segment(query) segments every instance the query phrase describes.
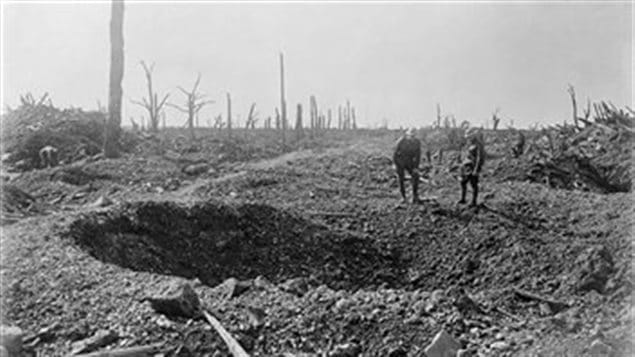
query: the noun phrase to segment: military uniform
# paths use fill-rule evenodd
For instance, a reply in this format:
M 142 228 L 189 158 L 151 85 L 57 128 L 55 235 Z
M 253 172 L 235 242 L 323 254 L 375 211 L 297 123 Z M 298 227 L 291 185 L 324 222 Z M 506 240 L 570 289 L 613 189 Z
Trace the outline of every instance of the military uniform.
M 466 135 L 468 139 L 466 157 L 461 166 L 461 176 L 460 180 L 461 188 L 461 199 L 458 203 L 466 203 L 465 199 L 468 182 L 472 188 L 473 192 L 471 205 L 475 206 L 477 203 L 479 177 L 485 158 L 485 152 L 482 140 L 475 131 L 469 131 Z
M 419 201 L 418 194 L 418 186 L 419 178 L 418 169 L 421 157 L 421 141 L 414 136 L 414 131 L 410 130 L 405 136 L 401 137 L 398 141 L 393 155 L 393 159 L 396 169 L 399 182 L 400 193 L 405 202 L 406 198 L 404 183 L 405 182 L 405 170 L 410 174 L 413 188 L 413 202 L 415 203 Z

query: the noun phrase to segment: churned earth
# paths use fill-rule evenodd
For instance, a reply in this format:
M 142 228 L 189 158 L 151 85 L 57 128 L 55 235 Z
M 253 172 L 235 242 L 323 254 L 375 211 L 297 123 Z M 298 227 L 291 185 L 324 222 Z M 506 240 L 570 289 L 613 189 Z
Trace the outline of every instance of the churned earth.
M 34 195 L 42 207 L 33 216 L 2 226 L 2 320 L 25 331 L 25 349 L 44 356 L 68 355 L 81 341 L 107 329 L 115 336 L 103 349 L 162 342 L 163 355 L 222 356 L 230 355 L 222 340 L 204 320 L 160 315 L 144 298 L 162 295 L 190 283 L 199 298 L 252 356 L 303 355 L 423 356 L 423 351 L 440 329 L 450 333 L 471 355 L 508 356 L 596 355 L 602 348 L 606 355 L 632 355 L 632 219 L 634 212 L 630 194 L 603 194 L 552 189 L 536 183 L 501 180 L 495 170 L 509 158 L 499 155 L 485 164 L 479 208 L 457 205 L 459 189 L 449 157 L 442 163 L 424 164 L 420 196 L 423 204 L 401 204 L 389 152 L 397 134 L 388 132 L 382 134 L 360 133 L 338 138 L 328 147 L 306 148 L 267 158 L 223 162 L 195 176 L 185 174 L 174 161 L 158 155 L 142 158 L 136 153 L 120 159 L 93 162 L 71 169 L 34 170 L 11 180 L 15 186 Z

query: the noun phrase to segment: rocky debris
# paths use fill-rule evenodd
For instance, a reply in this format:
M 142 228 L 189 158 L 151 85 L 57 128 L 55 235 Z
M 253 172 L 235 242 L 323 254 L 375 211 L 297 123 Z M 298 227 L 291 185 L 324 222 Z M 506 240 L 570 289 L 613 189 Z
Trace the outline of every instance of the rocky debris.
M 292 278 L 287 280 L 278 286 L 279 288 L 284 291 L 295 295 L 300 297 L 304 295 L 308 290 L 309 286 L 306 278 L 298 277 L 300 278 Z
M 424 352 L 427 357 L 454 357 L 457 353 L 462 347 L 460 343 L 444 330 L 440 330 L 435 336 L 430 344 L 425 348 Z
M 0 346 L 5 347 L 7 355 L 12 356 L 21 356 L 23 349 L 23 343 L 24 333 L 20 327 L 12 326 L 0 325 Z
M 593 290 L 603 295 L 605 286 L 614 271 L 614 263 L 611 254 L 605 246 L 593 246 L 585 250 L 576 260 L 576 264 L 579 268 L 576 281 L 577 282 L 575 287 L 577 291 L 582 292 Z
M 35 215 L 43 214 L 47 212 L 45 206 L 41 203 L 32 195 L 12 184 L 2 184 L 2 188 L 0 191 L 0 225 L 13 223 L 22 218 Z
M 249 323 L 252 328 L 258 328 L 264 325 L 265 321 L 267 315 L 265 310 L 260 308 L 249 306 L 247 306 L 245 310 L 246 314 L 247 315 L 249 319 Z
M 191 176 L 199 175 L 203 173 L 205 173 L 209 171 L 210 167 L 208 164 L 204 163 L 198 163 L 200 164 L 196 164 L 188 165 L 183 168 L 183 172 Z
M 590 190 L 602 193 L 621 192 L 629 192 L 632 186 L 630 170 L 631 164 L 632 139 L 635 132 L 635 118 L 631 110 L 618 109 L 609 103 L 602 102 L 593 104 L 597 108 L 595 117 L 591 120 L 585 120 L 583 127 L 577 128 L 573 125 L 556 125 L 542 130 L 529 145 L 522 160 L 506 160 L 503 165 L 515 165 L 511 172 L 511 177 L 543 183 L 556 188 Z
M 201 309 L 200 302 L 196 293 L 190 285 L 186 283 L 177 285 L 176 289 L 173 288 L 163 296 L 159 297 L 147 297 L 142 299 L 141 302 L 148 301 L 153 309 L 157 312 L 165 315 L 169 317 L 178 317 L 195 318 L 200 316 Z
M 328 357 L 356 357 L 360 356 L 361 352 L 361 348 L 358 343 L 352 342 L 347 343 L 335 346 L 328 354 Z
M 608 357 L 613 355 L 613 348 L 600 340 L 601 339 L 595 339 L 590 345 L 588 351 L 589 354 L 594 357 Z
M 240 281 L 237 279 L 232 277 L 227 279 L 222 285 L 224 286 L 227 291 L 227 299 L 231 299 L 239 296 L 249 290 L 252 286 L 252 281 Z
M 22 96 L 22 104 L 17 108 L 11 109 L 3 116 L 2 147 L 4 153 L 12 153 L 8 159 L 10 164 L 23 162 L 20 169 L 27 170 L 41 167 L 39 155 L 39 150 L 46 146 L 55 147 L 58 151 L 58 159 L 60 163 L 68 163 L 97 154 L 101 151 L 104 130 L 105 114 L 97 111 L 85 111 L 73 108 L 61 109 L 55 108 L 46 94 L 37 101 L 31 95 Z M 135 135 L 123 130 L 120 147 L 125 150 L 131 150 L 135 146 L 137 141 Z
M 161 342 L 173 350 L 183 344 L 182 355 L 224 355 L 222 342 L 203 321 L 175 319 L 168 323 L 146 304 L 130 303 L 130 297 L 144 296 L 149 291 L 157 292 L 176 275 L 201 281 L 193 286 L 231 333 L 254 355 L 279 355 L 281 351 L 299 351 L 316 356 L 345 341 L 359 341 L 365 355 L 388 355 L 401 340 L 411 355 L 419 354 L 442 327 L 474 355 L 512 355 L 525 339 L 505 331 L 506 326 L 534 335 L 533 346 L 561 344 L 588 333 L 585 327 L 597 325 L 589 319 L 608 320 L 615 303 L 591 290 L 583 296 L 573 295 L 569 287 L 576 257 L 592 241 L 602 240 L 613 250 L 620 249 L 620 223 L 605 224 L 607 214 L 623 219 L 624 195 L 601 196 L 590 193 L 558 191 L 527 183 L 496 184 L 485 174 L 484 198 L 491 189 L 498 193 L 486 203 L 502 212 L 518 214 L 516 222 L 487 211 L 471 212 L 450 207 L 456 190 L 453 183 L 437 180 L 424 187 L 439 197 L 438 205 L 409 206 L 396 213 L 389 202 L 396 201 L 391 161 L 364 161 L 369 155 L 346 152 L 342 157 L 312 158 L 276 169 L 250 172 L 248 178 L 264 176 L 265 180 L 228 180 L 196 192 L 197 197 L 229 200 L 228 192 L 237 192 L 239 201 L 267 202 L 267 206 L 236 203 L 228 215 L 218 215 L 208 202 L 178 205 L 160 202 L 115 206 L 101 212 L 78 213 L 61 225 L 43 222 L 39 231 L 19 231 L 20 243 L 27 246 L 9 259 L 10 281 L 8 318 L 33 331 L 61 320 L 63 328 L 53 341 L 36 346 L 40 355 L 55 355 L 68 350 L 67 341 L 84 338 L 106 322 L 121 324 L 121 345 L 133 346 Z M 518 287 L 582 307 L 577 335 L 570 335 L 566 319 L 561 330 L 551 319 L 541 320 L 537 300 L 518 299 L 511 288 Z M 450 293 L 450 285 L 469 289 L 471 299 L 487 312 L 462 317 Z M 253 289 L 229 301 L 220 283 L 230 276 L 244 282 L 253 279 Z M 142 163 L 125 170 L 148 168 L 148 182 L 156 183 L 155 177 L 182 175 L 178 167 L 171 171 Z M 67 228 L 67 222 L 82 219 L 75 227 L 72 243 L 57 238 L 46 242 L 39 237 Z M 307 291 L 281 288 L 288 280 L 302 277 L 311 282 Z M 265 310 L 264 324 L 251 319 L 246 306 Z M 566 223 L 571 212 L 591 215 L 581 223 Z M 512 347 L 499 353 L 489 346 L 496 341 L 508 342 Z M 529 228 L 520 222 L 540 219 L 544 226 Z M 479 267 L 466 276 L 466 262 L 479 261 Z M 580 354 L 592 339 L 585 339 L 571 350 Z M 306 212 L 343 212 L 347 215 L 315 216 Z M 418 273 L 416 285 L 403 277 L 411 276 L 410 271 Z M 125 163 L 112 162 L 114 173 Z M 85 326 L 72 333 L 76 320 Z M 622 264 L 623 254 L 615 254 L 616 264 Z M 102 191 L 85 197 L 91 203 Z M 432 300 L 428 292 L 441 288 Z M 310 201 L 305 194 L 309 191 L 316 193 Z
M 110 330 L 98 330 L 94 335 L 86 339 L 74 342 L 72 345 L 72 350 L 71 354 L 74 355 L 91 352 L 102 347 L 108 346 L 119 339 L 118 333 Z
M 98 199 L 89 205 L 92 207 L 100 208 L 109 206 L 113 204 L 114 202 L 110 199 L 108 197 L 101 195 Z
M 402 346 L 398 346 L 390 349 L 387 354 L 387 357 L 407 357 L 408 355 L 408 351 Z
M 493 342 L 490 346 L 491 349 L 498 351 L 504 351 L 509 349 L 510 348 L 510 344 L 504 341 L 495 341 L 497 342 Z

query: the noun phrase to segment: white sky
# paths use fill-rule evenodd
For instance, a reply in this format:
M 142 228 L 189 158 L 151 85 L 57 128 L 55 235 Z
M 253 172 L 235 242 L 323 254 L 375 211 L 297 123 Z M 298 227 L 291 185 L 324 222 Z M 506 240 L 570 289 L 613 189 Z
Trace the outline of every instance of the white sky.
M 251 102 L 256 102 L 260 118 L 272 114 L 279 101 L 278 52 L 285 52 L 287 102 L 290 119 L 294 121 L 296 103 L 303 103 L 306 118 L 309 96 L 314 93 L 320 106 L 335 108 L 349 99 L 357 108 L 359 125 L 376 126 L 386 117 L 392 127 L 426 125 L 434 120 L 437 101 L 444 112 L 479 125 L 487 121 L 497 106 L 504 118 L 513 118 L 517 127 L 536 123 L 561 122 L 572 115 L 566 84 L 574 84 L 580 101 L 607 99 L 619 106 L 632 104 L 632 70 L 632 2 L 495 3 L 446 2 L 408 3 L 297 3 L 127 2 L 125 12 L 124 125 L 129 125 L 128 117 L 144 115 L 143 109 L 129 102 L 146 94 L 145 79 L 138 61 L 156 62 L 154 81 L 159 93 L 171 92 L 170 101 L 180 104 L 184 97 L 175 86 L 191 87 L 198 71 L 202 73 L 201 89 L 217 101 L 202 112 L 201 122 L 226 110 L 225 91 L 232 94 L 233 113 L 243 124 Z M 32 92 L 36 97 L 48 91 L 55 105 L 95 109 L 97 101 L 107 104 L 109 60 L 109 2 L 89 3 L 2 2 L 2 100 L 4 105 L 17 106 L 20 94 Z M 168 123 L 182 125 L 185 115 L 168 107 Z

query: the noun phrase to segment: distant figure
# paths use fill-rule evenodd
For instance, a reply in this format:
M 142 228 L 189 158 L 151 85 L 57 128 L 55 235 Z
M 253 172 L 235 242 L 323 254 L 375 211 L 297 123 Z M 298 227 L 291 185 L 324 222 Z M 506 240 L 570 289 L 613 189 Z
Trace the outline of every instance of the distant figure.
M 418 190 L 419 175 L 418 170 L 421 157 L 421 141 L 415 137 L 415 129 L 409 129 L 406 134 L 399 139 L 396 146 L 393 157 L 394 165 L 395 163 L 399 184 L 400 192 L 404 202 L 407 202 L 404 184 L 405 176 L 405 171 L 408 171 L 411 177 L 413 196 L 412 203 L 419 203 Z
M 523 133 L 519 129 L 518 134 L 518 138 L 517 142 L 513 148 L 512 149 L 513 156 L 516 158 L 520 157 L 524 152 L 525 141 L 525 137 Z
M 42 167 L 49 168 L 57 165 L 58 159 L 58 150 L 52 146 L 48 145 L 39 150 L 39 155 Z
M 466 196 L 467 186 L 469 182 L 473 192 L 472 199 L 470 206 L 476 206 L 477 204 L 479 176 L 485 159 L 485 153 L 482 135 L 477 128 L 471 128 L 466 131 L 465 137 L 467 141 L 467 149 L 465 161 L 462 163 L 461 170 L 461 177 L 460 181 L 461 187 L 461 198 L 458 204 L 462 204 L 466 203 Z

